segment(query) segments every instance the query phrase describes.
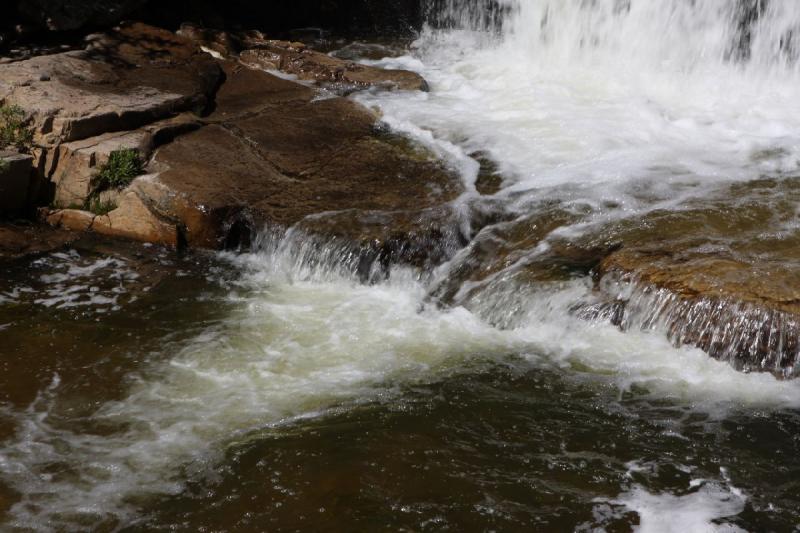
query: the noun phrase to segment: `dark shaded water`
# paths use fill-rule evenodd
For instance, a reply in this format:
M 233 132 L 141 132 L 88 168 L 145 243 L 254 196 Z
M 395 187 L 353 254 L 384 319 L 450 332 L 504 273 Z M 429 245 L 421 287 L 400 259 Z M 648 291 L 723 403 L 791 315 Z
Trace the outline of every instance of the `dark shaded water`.
M 73 250 L 10 266 L 0 288 L 0 344 L 3 348 L 1 490 L 5 529 L 163 531 L 424 531 L 605 530 L 694 531 L 736 526 L 749 531 L 792 531 L 800 521 L 796 495 L 800 485 L 800 415 L 797 388 L 763 375 L 740 375 L 698 351 L 673 348 L 658 336 L 641 334 L 632 345 L 621 345 L 629 359 L 648 365 L 646 350 L 681 359 L 686 373 L 673 374 L 668 367 L 644 369 L 606 361 L 608 345 L 637 335 L 587 323 L 562 330 L 553 342 L 569 344 L 568 336 L 585 335 L 586 344 L 565 357 L 532 332 L 494 330 L 462 311 L 424 310 L 414 283 L 398 270 L 395 282 L 369 287 L 319 271 L 288 269 L 285 257 L 177 255 L 154 247 L 81 241 Z

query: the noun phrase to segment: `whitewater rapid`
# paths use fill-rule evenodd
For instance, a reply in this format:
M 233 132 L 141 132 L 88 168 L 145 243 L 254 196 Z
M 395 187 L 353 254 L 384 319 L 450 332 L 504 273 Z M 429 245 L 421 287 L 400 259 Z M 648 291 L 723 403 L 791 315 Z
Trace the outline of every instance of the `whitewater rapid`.
M 673 208 L 726 182 L 792 174 L 800 169 L 800 72 L 796 56 L 800 46 L 800 4 L 789 0 L 765 1 L 766 9 L 748 28 L 749 42 L 746 58 L 732 54 L 741 43 L 741 3 L 727 0 L 618 1 L 534 0 L 506 2 L 509 12 L 499 34 L 462 27 L 448 30 L 429 29 L 413 44 L 413 54 L 369 63 L 416 70 L 432 84 L 431 93 L 365 93 L 358 97 L 364 104 L 380 108 L 389 124 L 423 141 L 441 146 L 457 145 L 464 153 L 487 155 L 498 167 L 506 186 L 501 193 L 524 211 L 534 199 L 550 196 L 587 204 L 599 211 L 618 205 L 620 217 L 658 208 Z M 457 20 L 469 19 L 458 1 L 443 10 Z

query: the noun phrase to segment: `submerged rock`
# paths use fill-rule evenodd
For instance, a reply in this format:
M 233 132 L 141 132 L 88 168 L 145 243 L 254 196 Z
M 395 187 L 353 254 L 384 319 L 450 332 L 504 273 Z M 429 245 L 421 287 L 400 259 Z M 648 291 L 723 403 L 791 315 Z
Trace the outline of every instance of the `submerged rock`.
M 24 223 L 0 222 L 0 262 L 9 261 L 49 252 L 60 248 L 76 240 L 79 234 L 42 225 Z

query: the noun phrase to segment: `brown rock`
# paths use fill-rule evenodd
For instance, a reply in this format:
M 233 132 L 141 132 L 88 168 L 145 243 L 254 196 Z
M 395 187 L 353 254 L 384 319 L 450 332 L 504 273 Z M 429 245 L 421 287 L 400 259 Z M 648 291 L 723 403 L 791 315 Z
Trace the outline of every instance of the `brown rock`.
M 29 192 L 31 181 L 33 156 L 11 152 L 0 151 L 0 212 L 6 211 L 17 212 L 25 210 L 29 207 Z
M 86 50 L 36 57 L 27 60 L 0 65 L 0 100 L 9 105 L 20 105 L 29 115 L 36 134 L 35 141 L 40 146 L 46 147 L 117 131 L 131 130 L 184 110 L 200 110 L 207 106 L 220 80 L 221 72 L 214 60 L 191 41 L 168 32 L 140 24 L 126 26 L 108 34 L 93 37 Z
M 107 162 L 111 152 L 124 149 L 136 149 L 146 156 L 150 149 L 152 139 L 148 132 L 141 130 L 131 132 L 124 132 L 112 133 L 60 145 L 57 149 L 57 166 L 50 179 L 55 187 L 55 204 L 62 207 L 82 206 L 92 191 L 94 178 L 101 166 Z
M 217 109 L 208 119 L 209 125 L 157 150 L 151 168 L 158 176 L 142 180 L 136 185 L 146 204 L 163 219 L 181 221 L 189 245 L 219 247 L 225 240 L 225 230 L 244 215 L 255 224 L 269 223 L 289 227 L 311 215 L 331 211 L 419 211 L 443 204 L 457 197 L 463 190 L 459 179 L 424 152 L 403 141 L 375 132 L 376 117 L 352 101 L 340 98 L 315 101 L 315 90 L 261 72 L 226 63 L 227 81 L 217 95 Z
M 312 81 L 343 90 L 371 87 L 380 87 L 388 89 L 428 91 L 428 85 L 422 77 L 415 73 L 408 71 L 376 68 L 341 59 L 308 49 L 304 45 L 285 41 L 265 41 L 257 48 L 245 50 L 239 56 L 242 63 L 255 68 L 280 70 L 298 77 L 298 79 Z
M 65 209 L 53 211 L 46 216 L 46 220 L 50 225 L 72 231 L 79 232 L 87 231 L 91 228 L 95 215 L 89 212 L 78 209 Z
M 55 189 L 54 204 L 61 207 L 82 206 L 96 186 L 94 181 L 99 168 L 107 162 L 112 152 L 127 149 L 136 149 L 143 160 L 147 160 L 155 146 L 168 142 L 181 133 L 200 127 L 199 121 L 191 115 L 185 114 L 177 117 L 157 122 L 134 131 L 110 133 L 61 145 L 57 148 L 50 166 L 56 167 L 47 174 Z
M 105 235 L 174 246 L 178 246 L 178 231 L 176 226 L 160 219 L 149 210 L 135 191 L 130 190 L 123 193 L 120 197 L 118 207 L 106 215 L 95 216 L 90 230 Z
M 652 213 L 642 220 L 618 224 L 616 228 L 605 231 L 597 238 L 619 240 L 623 247 L 605 258 L 597 269 L 598 292 L 614 304 L 612 320 L 623 328 L 661 328 L 676 345 L 688 344 L 699 347 L 711 355 L 744 370 L 770 371 L 782 375 L 796 375 L 800 344 L 800 236 L 795 229 L 796 206 L 800 199 L 800 179 L 758 180 L 736 185 L 714 197 L 697 201 L 683 210 Z
M 47 252 L 60 248 L 77 239 L 78 234 L 67 231 L 55 229 L 45 225 L 31 224 L 20 225 L 7 222 L 0 222 L 0 261 L 6 261 Z

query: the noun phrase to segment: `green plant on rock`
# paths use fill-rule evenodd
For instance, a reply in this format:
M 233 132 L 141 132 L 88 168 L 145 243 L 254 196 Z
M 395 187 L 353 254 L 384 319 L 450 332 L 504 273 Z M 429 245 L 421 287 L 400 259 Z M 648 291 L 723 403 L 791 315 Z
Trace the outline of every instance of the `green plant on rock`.
M 112 151 L 107 162 L 101 166 L 98 173 L 95 178 L 95 190 L 100 191 L 114 189 L 120 190 L 128 186 L 134 178 L 144 173 L 143 162 L 137 149 L 123 149 L 121 150 Z
M 112 200 L 103 200 L 98 196 L 91 196 L 86 202 L 84 208 L 96 215 L 105 215 L 117 208 L 117 204 Z
M 33 130 L 28 127 L 26 123 L 24 110 L 17 106 L 12 106 L 2 105 L 0 108 L 0 148 L 8 147 L 12 147 L 22 152 L 30 151 L 33 143 Z

